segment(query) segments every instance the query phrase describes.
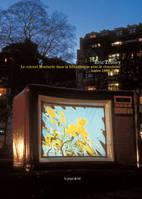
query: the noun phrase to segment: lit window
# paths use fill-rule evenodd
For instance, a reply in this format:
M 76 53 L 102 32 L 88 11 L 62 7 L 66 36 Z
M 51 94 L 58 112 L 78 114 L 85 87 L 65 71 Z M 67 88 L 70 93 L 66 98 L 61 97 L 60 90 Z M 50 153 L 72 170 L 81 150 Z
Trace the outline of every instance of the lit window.
M 142 128 L 140 131 L 140 137 L 142 140 Z
M 113 70 L 108 72 L 108 76 L 112 76 L 120 74 L 119 73 L 119 69 L 115 69 Z
M 87 86 L 86 89 L 89 90 L 96 90 L 96 87 L 94 86 Z
M 93 44 L 92 47 L 93 48 L 101 47 L 101 44 L 99 43 L 95 44 Z
M 117 46 L 122 45 L 122 42 L 120 41 L 115 41 L 117 42 L 113 42 L 112 45 L 113 46 Z
M 95 61 L 95 57 L 89 57 L 90 62 L 94 62 Z
M 94 56 L 96 57 L 89 57 L 89 61 L 92 62 L 98 61 L 98 56 Z
M 133 59 L 134 58 L 134 54 L 132 52 L 130 58 Z
M 114 69 L 114 75 L 118 75 L 120 71 L 119 69 Z
M 115 91 L 119 90 L 119 83 L 112 83 L 108 84 L 108 90 Z
M 110 62 L 118 60 L 120 58 L 120 54 L 118 53 L 114 54 L 112 54 L 108 56 L 108 58 Z
M 142 42 L 142 38 L 139 38 L 138 41 L 141 42 Z
M 139 104 L 141 104 L 142 106 L 142 96 L 140 96 L 139 99 Z
M 109 71 L 108 74 L 108 76 L 113 76 L 114 75 L 113 71 Z
M 4 135 L 4 130 L 2 129 L 0 129 L 0 135 Z
M 6 95 L 6 88 L 0 88 L 0 96 Z
M 6 57 L 4 60 L 5 64 L 8 60 Z
M 90 38 L 96 38 L 96 34 L 92 34 L 91 33 Z

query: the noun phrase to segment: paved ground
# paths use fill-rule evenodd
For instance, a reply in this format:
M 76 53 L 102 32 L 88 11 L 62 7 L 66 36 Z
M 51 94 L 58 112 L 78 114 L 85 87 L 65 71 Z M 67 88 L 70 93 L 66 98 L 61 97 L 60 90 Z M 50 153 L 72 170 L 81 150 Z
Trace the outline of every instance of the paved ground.
M 7 161 L 4 163 L 0 162 L 0 198 L 3 199 L 19 199 L 23 198 L 28 199 L 48 199 L 48 198 L 85 199 L 142 199 L 142 169 L 130 168 L 111 168 L 101 169 L 101 168 L 86 170 L 62 170 L 34 171 L 29 173 L 18 171 L 13 170 L 11 163 Z

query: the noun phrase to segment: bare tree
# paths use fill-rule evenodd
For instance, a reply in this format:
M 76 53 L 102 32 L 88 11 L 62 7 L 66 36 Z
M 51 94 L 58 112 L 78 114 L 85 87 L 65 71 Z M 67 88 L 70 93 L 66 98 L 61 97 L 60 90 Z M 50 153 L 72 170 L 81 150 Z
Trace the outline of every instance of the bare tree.
M 51 15 L 48 15 L 47 9 L 41 3 L 36 1 L 31 0 L 29 1 L 21 1 L 12 5 L 7 10 L 3 10 L 0 14 L 0 44 L 2 48 L 11 43 L 23 42 L 27 39 L 30 40 L 38 45 L 38 48 L 41 55 L 51 57 L 60 57 L 63 59 L 68 60 L 72 59 L 73 52 L 73 48 L 75 44 L 75 28 L 68 23 L 67 17 L 60 13 L 56 11 Z

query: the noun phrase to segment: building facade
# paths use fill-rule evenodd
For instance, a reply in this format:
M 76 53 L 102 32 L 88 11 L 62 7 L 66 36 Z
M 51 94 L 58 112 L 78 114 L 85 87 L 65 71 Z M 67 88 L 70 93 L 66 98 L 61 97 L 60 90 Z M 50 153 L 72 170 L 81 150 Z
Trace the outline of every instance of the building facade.
M 109 70 L 96 71 L 86 70 L 88 69 L 77 71 L 77 77 L 78 87 L 85 87 L 87 88 L 115 90 L 124 89 L 134 89 L 141 86 L 142 62 L 142 24 L 137 25 L 132 25 L 130 26 L 117 28 L 113 30 L 104 30 L 100 32 L 93 32 L 86 34 L 84 38 L 80 38 L 80 48 L 77 52 L 77 65 L 87 65 L 91 66 L 96 65 L 98 66 L 103 63 L 103 66 L 109 64 Z
M 8 75 L 9 71 L 7 66 L 6 65 L 8 61 L 9 57 L 5 57 L 2 53 L 0 56 L 1 63 L 0 68 L 0 158 L 4 158 L 9 156 L 10 154 L 11 156 L 11 152 L 10 150 L 11 146 L 12 134 L 10 127 L 11 123 L 10 110 L 10 100 L 9 98 L 11 90 L 8 85 Z

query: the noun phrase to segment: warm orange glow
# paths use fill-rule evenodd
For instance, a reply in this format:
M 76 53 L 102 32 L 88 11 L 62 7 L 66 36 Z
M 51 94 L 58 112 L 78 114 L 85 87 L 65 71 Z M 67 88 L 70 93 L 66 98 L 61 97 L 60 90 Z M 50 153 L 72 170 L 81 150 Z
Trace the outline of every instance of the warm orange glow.
M 17 146 L 19 159 L 23 159 L 23 154 L 24 156 L 23 152 L 24 154 L 24 142 L 21 140 L 19 140 L 17 144 L 19 145 Z
M 14 162 L 15 166 L 19 166 L 23 165 L 24 155 L 24 141 L 22 137 L 18 137 L 20 138 L 15 139 L 17 138 L 14 138 L 13 143 L 13 150 Z
M 141 104 L 142 106 L 142 96 L 140 96 L 139 99 L 139 104 Z
M 6 95 L 6 90 L 7 92 L 6 88 L 0 88 L 0 96 Z
M 8 60 L 6 57 L 4 60 L 5 64 Z
M 142 131 L 141 129 L 140 134 L 141 140 L 142 138 Z
M 95 86 L 89 86 L 85 88 L 88 90 L 96 90 Z

